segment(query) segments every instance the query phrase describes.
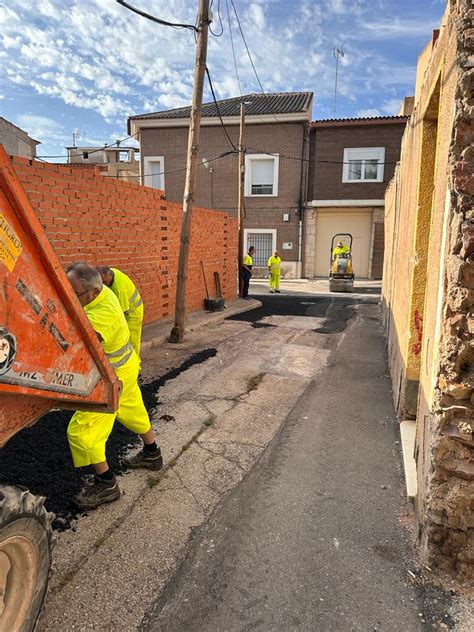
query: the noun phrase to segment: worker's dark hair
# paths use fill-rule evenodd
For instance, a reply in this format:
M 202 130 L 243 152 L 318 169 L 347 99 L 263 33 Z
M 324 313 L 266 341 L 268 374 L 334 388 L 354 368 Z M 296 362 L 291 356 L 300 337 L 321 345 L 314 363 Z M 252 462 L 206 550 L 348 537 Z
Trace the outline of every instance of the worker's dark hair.
M 248 251 L 253 250 L 255 250 L 255 246 L 251 245 L 248 249 Z
M 104 274 L 108 274 L 112 273 L 111 267 L 103 265 L 98 265 L 100 266 L 96 266 L 96 268 L 101 275 Z
M 101 276 L 97 269 L 83 262 L 75 262 L 66 269 L 67 274 L 73 273 L 81 282 L 85 290 L 96 289 L 102 290 L 103 284 Z

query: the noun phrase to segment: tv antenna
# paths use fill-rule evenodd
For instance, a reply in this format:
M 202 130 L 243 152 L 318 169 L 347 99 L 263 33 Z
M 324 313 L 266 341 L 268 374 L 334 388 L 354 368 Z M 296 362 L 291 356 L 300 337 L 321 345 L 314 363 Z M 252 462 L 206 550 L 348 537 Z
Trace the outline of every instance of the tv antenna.
M 339 59 L 345 56 L 343 45 L 339 47 L 334 47 L 333 51 L 333 55 L 336 61 L 335 78 L 334 101 L 333 114 L 336 115 L 337 99 L 338 75 L 339 63 Z
M 75 128 L 72 133 L 73 145 L 73 147 L 76 147 L 76 143 L 77 139 L 81 137 L 81 134 L 79 129 L 77 128 Z

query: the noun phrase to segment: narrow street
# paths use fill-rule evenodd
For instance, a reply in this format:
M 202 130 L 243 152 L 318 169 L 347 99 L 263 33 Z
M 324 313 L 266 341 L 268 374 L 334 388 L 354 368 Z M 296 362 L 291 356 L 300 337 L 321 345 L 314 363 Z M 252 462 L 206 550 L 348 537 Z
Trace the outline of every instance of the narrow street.
M 319 331 L 335 331 L 324 346 L 330 352 L 325 366 L 313 378 L 286 419 L 284 425 L 249 475 L 222 503 L 207 526 L 198 534 L 180 572 L 146 617 L 141 631 L 319 630 L 323 631 L 410 630 L 443 629 L 439 624 L 451 627 L 447 600 L 441 591 L 412 584 L 409 571 L 417 573 L 406 524 L 408 519 L 400 461 L 399 434 L 393 413 L 379 311 L 376 301 L 337 296 L 331 299 L 319 298 L 310 306 L 306 298 L 265 297 L 264 310 L 287 313 L 285 326 L 291 326 L 291 313 L 326 315 L 327 319 Z M 253 319 L 258 310 L 242 315 L 242 319 Z
M 336 631 L 457 629 L 450 595 L 426 581 L 412 549 L 413 521 L 405 496 L 398 428 L 393 411 L 376 287 L 359 287 L 353 295 L 331 295 L 297 283 L 278 296 L 268 295 L 266 285 L 257 283 L 251 287 L 261 306 L 190 331 L 182 345 L 158 344 L 143 353 L 142 391 L 165 456 L 164 472 L 125 472 L 119 458 L 137 445 L 118 423 L 108 446 L 109 459 L 120 476 L 121 500 L 88 513 L 75 510 L 70 497 L 83 484 L 72 466 L 65 438 L 68 415 L 54 412 L 10 442 L 2 452 L 2 480 L 7 484 L 9 476 L 47 498 L 46 507 L 56 513 L 53 570 L 38 630 L 186 631 L 301 630 Z

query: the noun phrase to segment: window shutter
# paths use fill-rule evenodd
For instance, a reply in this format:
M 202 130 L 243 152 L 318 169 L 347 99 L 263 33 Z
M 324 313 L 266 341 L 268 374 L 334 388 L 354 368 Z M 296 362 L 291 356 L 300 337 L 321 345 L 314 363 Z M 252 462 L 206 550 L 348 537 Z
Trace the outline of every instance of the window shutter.
M 268 160 L 253 160 L 251 164 L 251 175 L 252 185 L 273 185 L 274 175 L 274 162 L 272 158 Z

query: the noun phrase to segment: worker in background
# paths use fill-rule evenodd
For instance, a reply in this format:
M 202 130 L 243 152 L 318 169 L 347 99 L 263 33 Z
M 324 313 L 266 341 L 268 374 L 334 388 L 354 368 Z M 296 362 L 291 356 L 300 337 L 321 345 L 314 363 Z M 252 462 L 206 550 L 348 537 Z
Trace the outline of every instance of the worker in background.
M 280 284 L 281 262 L 281 258 L 279 255 L 278 251 L 275 251 L 273 255 L 269 257 L 268 262 L 268 266 L 270 274 L 269 287 L 270 294 L 271 293 L 275 292 L 280 294 Z
M 124 313 L 130 332 L 130 342 L 140 360 L 141 339 L 144 311 L 143 301 L 133 281 L 123 272 L 115 268 L 111 268 L 107 266 L 98 266 L 97 269 L 101 276 L 103 283 L 112 290 L 117 297 Z
M 162 469 L 163 462 L 160 448 L 156 445 L 154 433 L 147 413 L 137 381 L 139 366 L 139 360 L 129 341 L 130 334 L 121 305 L 113 292 L 103 284 L 100 274 L 96 269 L 84 263 L 74 263 L 67 269 L 67 276 L 86 314 L 102 345 L 103 349 L 122 384 L 117 413 L 87 412 L 79 411 L 74 414 L 69 424 L 67 432 L 69 444 L 75 467 L 92 466 L 96 475 L 90 485 L 73 499 L 80 508 L 93 509 L 104 503 L 113 501 L 119 498 L 120 490 L 115 476 L 107 463 L 105 449 L 107 440 L 111 432 L 116 418 L 128 429 L 140 435 L 144 445 L 138 454 L 124 458 L 122 463 L 131 468 L 145 468 L 156 470 Z
M 346 254 L 350 252 L 350 247 L 345 244 L 344 245 L 342 241 L 339 241 L 336 246 L 333 250 L 333 258 L 340 255 Z
M 255 253 L 255 246 L 250 246 L 247 253 L 244 257 L 242 262 L 242 266 L 241 273 L 243 280 L 243 285 L 242 298 L 247 299 L 249 298 L 248 295 L 250 279 L 252 276 L 253 261 L 253 257 Z

